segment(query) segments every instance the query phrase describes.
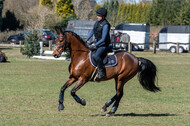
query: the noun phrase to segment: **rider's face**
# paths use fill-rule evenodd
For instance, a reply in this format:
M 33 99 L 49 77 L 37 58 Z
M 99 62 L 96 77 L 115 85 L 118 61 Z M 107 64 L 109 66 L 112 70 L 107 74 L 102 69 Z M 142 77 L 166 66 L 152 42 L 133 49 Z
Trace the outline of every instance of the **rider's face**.
M 102 16 L 98 16 L 97 14 L 97 20 L 100 21 L 104 18 Z

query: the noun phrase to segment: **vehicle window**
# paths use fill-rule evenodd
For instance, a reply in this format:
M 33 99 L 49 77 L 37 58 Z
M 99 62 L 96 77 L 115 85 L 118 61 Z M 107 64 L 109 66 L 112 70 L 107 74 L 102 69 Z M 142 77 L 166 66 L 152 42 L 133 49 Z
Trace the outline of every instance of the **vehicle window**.
M 52 32 L 50 31 L 46 31 L 46 34 L 50 36 L 52 36 Z
M 167 33 L 168 30 L 167 27 L 165 27 L 161 29 L 160 32 L 161 33 Z
M 29 32 L 28 31 L 24 31 L 21 33 L 27 36 L 29 36 Z
M 47 35 L 45 34 L 47 33 L 43 32 L 43 36 Z

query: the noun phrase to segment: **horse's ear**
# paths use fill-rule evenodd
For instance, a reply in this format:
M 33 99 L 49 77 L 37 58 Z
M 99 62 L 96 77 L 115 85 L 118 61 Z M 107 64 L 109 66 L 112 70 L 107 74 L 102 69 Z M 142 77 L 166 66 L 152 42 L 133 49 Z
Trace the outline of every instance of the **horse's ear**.
M 61 33 L 60 29 L 55 29 L 58 35 L 59 34 Z
M 59 34 L 61 33 L 64 34 L 64 30 L 61 28 L 57 29 L 55 29 L 58 35 Z
M 60 28 L 60 31 L 63 35 L 64 33 L 64 29 Z
M 58 34 L 62 33 L 63 35 L 64 31 L 61 27 L 57 26 L 53 27 L 55 28 L 55 30 L 57 33 Z

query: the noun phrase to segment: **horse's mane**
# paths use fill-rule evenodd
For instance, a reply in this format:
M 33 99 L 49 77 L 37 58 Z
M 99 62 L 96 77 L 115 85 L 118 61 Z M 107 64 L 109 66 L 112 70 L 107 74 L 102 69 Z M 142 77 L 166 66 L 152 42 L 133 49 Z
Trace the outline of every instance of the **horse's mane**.
M 64 31 L 64 33 L 68 32 L 66 33 L 71 33 L 73 35 L 84 45 L 88 48 L 88 45 L 86 43 L 79 35 L 72 31 Z

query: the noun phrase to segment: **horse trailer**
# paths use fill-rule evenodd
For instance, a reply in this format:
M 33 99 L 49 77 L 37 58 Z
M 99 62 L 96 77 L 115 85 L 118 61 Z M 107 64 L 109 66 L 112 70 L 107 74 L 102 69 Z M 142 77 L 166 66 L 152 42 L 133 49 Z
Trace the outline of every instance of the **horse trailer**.
M 162 50 L 168 50 L 173 53 L 175 53 L 177 49 L 176 48 L 176 44 L 174 43 L 180 43 L 179 46 L 179 52 L 181 53 L 185 51 L 189 51 L 190 47 L 189 48 L 190 44 L 189 46 L 190 38 L 190 25 L 178 25 L 174 26 L 166 26 L 161 29 L 159 33 L 159 41 L 158 39 L 159 45 L 159 49 Z M 164 44 L 165 43 L 167 44 Z
M 127 33 L 130 37 L 130 42 L 134 44 L 136 43 L 136 46 L 138 46 L 138 48 L 143 50 L 147 50 L 149 49 L 149 45 L 145 43 L 148 43 L 149 41 L 150 30 L 150 26 L 149 23 L 122 23 L 120 24 L 115 27 L 114 34 L 118 33 L 119 32 L 123 33 L 121 34 L 125 34 Z
M 89 33 L 93 27 L 93 26 L 95 23 L 95 21 L 83 20 L 70 20 L 68 23 L 66 30 L 75 32 L 77 34 L 85 41 L 88 36 Z
M 111 30 L 114 30 L 114 34 L 120 32 L 124 35 L 125 34 L 126 36 L 126 34 L 130 36 L 130 42 L 134 43 L 140 43 L 140 45 L 132 45 L 134 46 L 138 46 L 138 49 L 142 50 L 147 49 L 149 49 L 149 45 L 146 45 L 144 44 L 149 42 L 150 27 L 148 23 L 121 23 L 115 27 L 115 29 L 112 28 Z M 70 22 L 69 20 L 66 30 L 75 32 L 76 33 L 85 41 L 89 33 L 93 27 L 95 23 L 95 21 L 83 20 L 71 20 Z M 94 37 L 92 37 L 92 42 L 94 39 Z M 110 37 L 112 36 L 110 31 Z M 121 45 L 123 45 L 122 43 Z

